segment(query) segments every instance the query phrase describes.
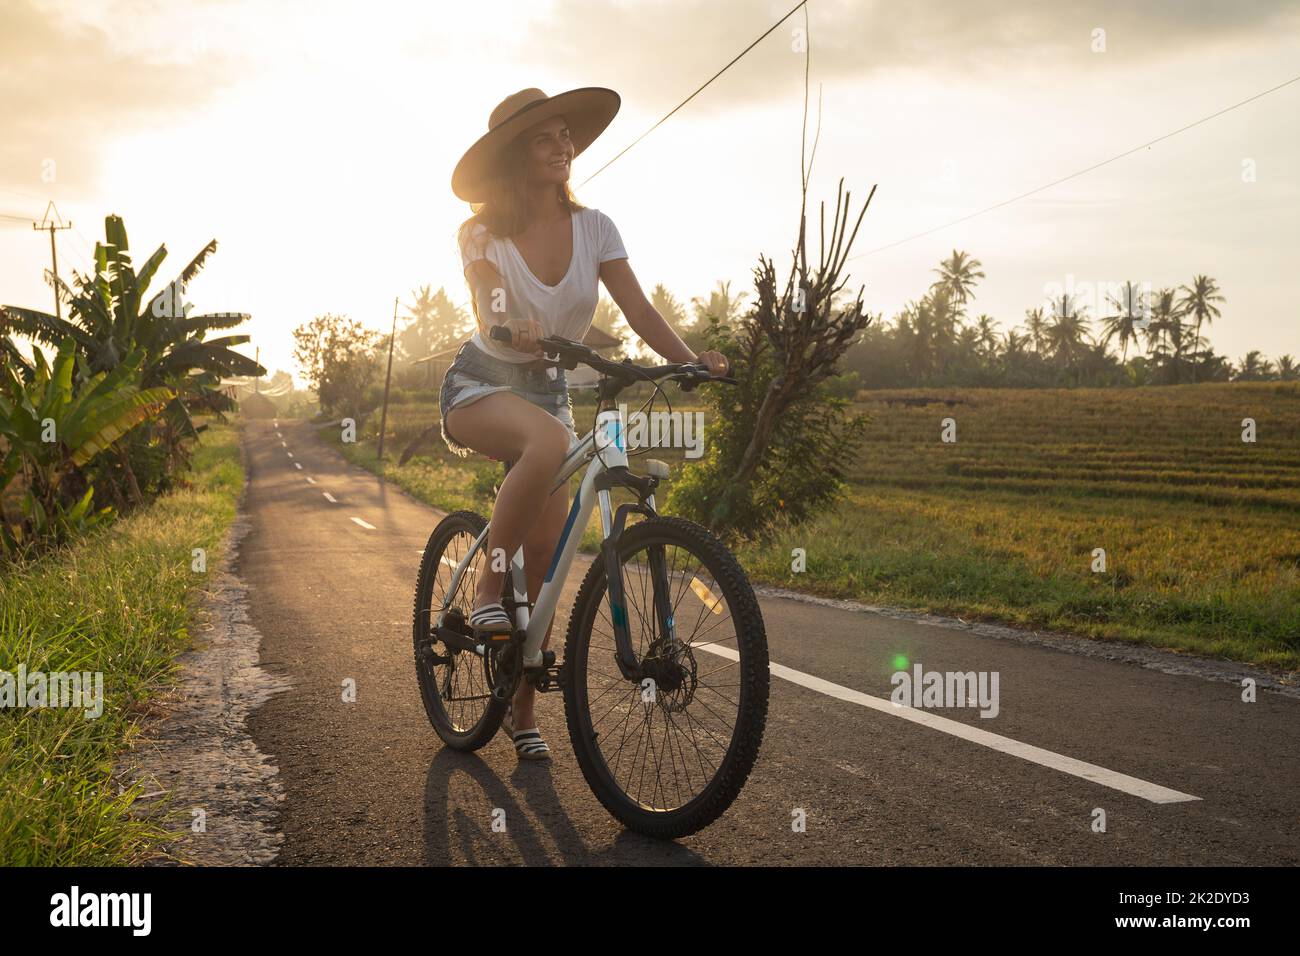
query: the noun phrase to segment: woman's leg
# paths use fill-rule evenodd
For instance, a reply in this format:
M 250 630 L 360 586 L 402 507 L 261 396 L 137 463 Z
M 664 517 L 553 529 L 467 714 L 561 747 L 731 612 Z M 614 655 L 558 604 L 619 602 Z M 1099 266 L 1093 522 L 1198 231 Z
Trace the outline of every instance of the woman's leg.
M 536 601 L 564 526 L 568 511 L 568 488 L 562 487 L 554 492 L 546 503 L 545 508 L 523 542 L 528 600 Z M 517 730 L 535 727 L 534 705 L 536 692 L 530 683 L 521 682 L 513 701 L 514 725 Z M 542 645 L 544 651 L 549 645 L 554 622 L 553 616 Z
M 469 404 L 451 409 L 446 414 L 448 428 L 461 442 L 484 455 L 514 462 L 499 490 L 493 512 L 488 541 L 487 560 L 479 577 L 475 603 L 476 607 L 501 600 L 504 570 L 493 570 L 508 563 L 523 544 L 530 530 L 545 512 L 551 487 L 569 448 L 569 432 L 558 420 L 541 408 L 515 394 L 501 392 L 488 395 Z M 492 560 L 503 552 L 504 562 Z

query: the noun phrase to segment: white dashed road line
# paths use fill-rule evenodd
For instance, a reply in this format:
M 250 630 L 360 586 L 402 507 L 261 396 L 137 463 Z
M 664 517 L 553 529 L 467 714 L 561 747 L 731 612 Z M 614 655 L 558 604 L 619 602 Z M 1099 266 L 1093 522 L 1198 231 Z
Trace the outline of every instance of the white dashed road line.
M 310 476 L 304 476 L 307 482 L 314 485 L 316 483 L 315 479 Z
M 295 468 L 296 468 L 300 470 L 302 469 L 302 465 L 300 463 L 294 462 Z
M 368 530 L 376 530 L 375 526 L 372 525 L 360 518 L 353 516 L 349 520 Z
M 323 492 L 323 496 L 332 503 L 337 503 L 337 499 L 332 496 L 329 492 Z
M 989 748 L 1159 804 L 1199 801 L 1200 798 L 980 729 L 921 709 L 895 705 L 888 699 L 872 696 L 772 662 L 769 669 L 772 675 L 834 698 L 869 708 L 883 714 L 916 723 Z M 706 644 L 692 646 L 734 661 L 740 660 L 738 652 L 730 648 Z

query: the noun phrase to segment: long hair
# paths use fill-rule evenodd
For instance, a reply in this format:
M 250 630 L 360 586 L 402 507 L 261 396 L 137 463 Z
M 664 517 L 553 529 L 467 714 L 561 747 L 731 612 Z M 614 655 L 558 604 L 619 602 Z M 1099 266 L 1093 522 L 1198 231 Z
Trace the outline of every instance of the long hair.
M 527 191 L 525 133 L 518 138 L 503 151 L 499 161 L 498 172 L 487 184 L 488 197 L 483 203 L 470 203 L 473 215 L 458 228 L 458 240 L 463 244 L 468 242 L 476 225 L 483 225 L 487 231 L 479 236 L 477 251 L 481 256 L 491 238 L 507 238 L 520 234 L 527 226 Z M 573 213 L 585 207 L 579 203 L 567 182 L 556 184 L 557 194 L 561 206 Z M 475 316 L 481 328 L 483 323 L 478 314 L 478 304 L 474 302 Z

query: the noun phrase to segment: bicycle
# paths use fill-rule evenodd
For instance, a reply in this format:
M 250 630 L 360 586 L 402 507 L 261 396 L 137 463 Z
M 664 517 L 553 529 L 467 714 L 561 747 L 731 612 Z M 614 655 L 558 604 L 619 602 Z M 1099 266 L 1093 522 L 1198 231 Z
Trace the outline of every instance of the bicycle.
M 769 691 L 768 647 L 760 607 L 743 569 L 722 542 L 696 522 L 658 514 L 653 493 L 670 468 L 661 461 L 648 460 L 646 476 L 630 472 L 621 408 L 602 408 L 636 382 L 652 382 L 651 408 L 664 380 L 674 380 L 686 392 L 707 381 L 735 384 L 735 379 L 712 377 L 704 365 L 689 363 L 645 368 L 608 360 L 580 343 L 550 336 L 539 342 L 553 364 L 572 370 L 581 362 L 600 373 L 594 426 L 570 451 L 556 476 L 553 492 L 586 466 L 535 604 L 527 601 L 522 548 L 506 566 L 501 603 L 516 624 L 513 633 L 493 641 L 477 639 L 468 624 L 479 572 L 485 565 L 489 521 L 475 512 L 457 511 L 444 518 L 430 535 L 421 563 L 414 602 L 413 640 L 417 677 L 427 717 L 447 747 L 475 751 L 493 738 L 522 679 L 541 692 L 562 691 L 570 740 L 583 775 L 602 805 L 629 830 L 666 840 L 692 834 L 714 822 L 736 799 L 757 759 L 765 726 Z M 583 581 L 571 615 L 562 661 L 541 646 L 582 536 L 595 509 L 599 508 L 603 542 Z M 612 506 L 611 491 L 628 488 L 637 500 Z

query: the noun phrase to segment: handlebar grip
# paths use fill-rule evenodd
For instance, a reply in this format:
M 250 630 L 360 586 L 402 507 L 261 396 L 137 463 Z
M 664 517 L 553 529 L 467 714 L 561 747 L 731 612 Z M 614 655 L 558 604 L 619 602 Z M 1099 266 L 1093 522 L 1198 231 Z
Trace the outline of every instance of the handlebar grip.
M 509 329 L 502 326 L 494 326 L 490 329 L 489 336 L 490 338 L 508 343 L 513 342 L 513 337 Z

